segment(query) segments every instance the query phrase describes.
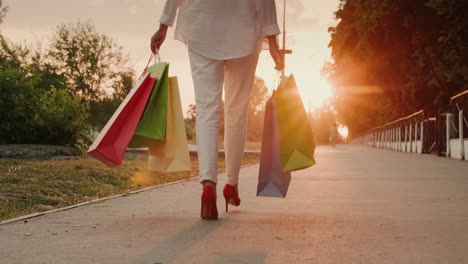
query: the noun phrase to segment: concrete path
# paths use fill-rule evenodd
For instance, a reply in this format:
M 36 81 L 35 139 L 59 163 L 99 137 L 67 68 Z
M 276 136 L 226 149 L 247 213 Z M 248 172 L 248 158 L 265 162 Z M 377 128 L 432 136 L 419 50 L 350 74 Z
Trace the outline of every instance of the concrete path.
M 19 222 L 0 226 L 0 263 L 179 263 L 468 263 L 468 163 L 429 155 L 407 154 L 373 149 L 357 146 L 338 146 L 337 148 L 319 147 L 317 153 L 318 166 L 294 174 L 287 199 L 255 198 L 258 166 L 243 168 L 240 187 L 242 206 L 227 213 L 221 212 L 219 221 L 203 221 L 199 219 L 199 207 L 200 185 L 194 181 L 163 187 L 146 192 L 30 219 L 27 223 Z M 218 189 L 218 207 L 223 208 L 222 192 Z M 220 187 L 224 185 L 224 175 L 220 175 Z

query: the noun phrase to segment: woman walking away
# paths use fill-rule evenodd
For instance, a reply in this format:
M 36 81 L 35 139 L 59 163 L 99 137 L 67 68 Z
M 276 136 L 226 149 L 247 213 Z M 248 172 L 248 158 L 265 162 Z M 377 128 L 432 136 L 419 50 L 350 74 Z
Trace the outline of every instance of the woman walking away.
M 201 198 L 201 219 L 217 219 L 216 195 L 219 121 L 223 87 L 225 91 L 225 145 L 227 181 L 223 191 L 227 212 L 228 204 L 239 206 L 241 201 L 238 194 L 238 179 L 245 146 L 247 111 L 260 50 L 264 39 L 267 38 L 271 55 L 276 65 L 276 70 L 282 70 L 284 66 L 284 59 L 278 47 L 276 35 L 281 34 L 277 22 L 275 0 L 166 0 L 160 20 L 160 26 L 151 39 L 151 50 L 155 53 L 161 46 L 165 40 L 168 27 L 173 26 L 175 18 L 177 13 L 177 21 L 175 31 L 175 38 L 187 44 L 194 87 L 197 113 L 196 130 L 200 171 L 200 181 L 203 186 L 203 192 Z

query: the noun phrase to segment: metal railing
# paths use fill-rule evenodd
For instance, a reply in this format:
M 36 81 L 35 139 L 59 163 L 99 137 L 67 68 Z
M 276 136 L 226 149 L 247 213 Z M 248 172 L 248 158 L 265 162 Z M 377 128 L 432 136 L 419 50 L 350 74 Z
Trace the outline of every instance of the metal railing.
M 411 115 L 394 121 L 383 126 L 372 129 L 360 137 L 360 143 L 368 145 L 373 147 L 380 148 L 390 149 L 403 152 L 409 152 L 422 153 L 430 148 L 423 143 L 428 142 L 428 141 L 424 139 L 425 123 L 427 122 L 424 115 L 424 111 L 422 110 Z
M 458 159 L 468 159 L 468 94 L 468 90 L 451 98 L 450 107 L 450 111 L 447 115 L 446 119 L 447 137 L 447 148 L 446 155 Z
M 451 98 L 450 104 L 445 111 L 439 111 L 435 117 L 427 117 L 423 110 L 373 129 L 353 140 L 363 144 L 378 148 L 389 149 L 402 152 L 425 153 L 435 153 L 446 156 L 450 156 L 456 159 L 463 159 L 468 160 L 468 90 Z

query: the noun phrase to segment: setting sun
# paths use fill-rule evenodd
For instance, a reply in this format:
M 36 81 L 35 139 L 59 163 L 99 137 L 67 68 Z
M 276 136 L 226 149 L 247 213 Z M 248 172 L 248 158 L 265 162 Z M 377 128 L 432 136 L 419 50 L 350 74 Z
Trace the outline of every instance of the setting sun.
M 319 107 L 325 102 L 331 98 L 332 94 L 332 90 L 329 84 L 326 80 L 322 79 L 317 79 L 312 77 L 308 78 L 308 76 L 300 76 L 304 77 L 304 81 L 300 83 L 303 84 L 299 88 L 303 102 L 307 110 L 311 110 Z M 297 78 L 299 79 L 299 75 Z
M 313 61 L 305 60 L 300 56 L 292 54 L 287 67 L 286 75 L 293 74 L 296 80 L 299 92 L 304 105 L 307 111 L 311 111 L 319 107 L 332 97 L 332 87 L 320 74 L 320 63 L 317 61 Z M 261 55 L 261 63 L 259 64 L 257 70 L 257 75 L 264 79 L 271 92 L 271 89 L 276 88 L 280 79 L 279 74 L 273 70 L 273 62 L 266 52 Z M 327 49 L 323 53 L 323 57 L 327 57 Z M 310 70 L 312 68 L 315 70 Z

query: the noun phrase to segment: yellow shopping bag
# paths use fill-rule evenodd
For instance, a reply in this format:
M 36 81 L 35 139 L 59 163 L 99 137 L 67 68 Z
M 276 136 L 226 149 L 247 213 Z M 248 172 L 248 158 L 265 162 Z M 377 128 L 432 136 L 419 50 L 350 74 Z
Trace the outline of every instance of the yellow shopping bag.
M 170 77 L 169 80 L 168 99 L 167 104 L 167 119 L 166 142 L 164 143 L 155 140 L 148 143 L 149 152 L 148 165 L 148 171 L 165 172 L 191 171 L 191 163 L 189 155 L 185 126 L 183 116 L 177 77 Z

